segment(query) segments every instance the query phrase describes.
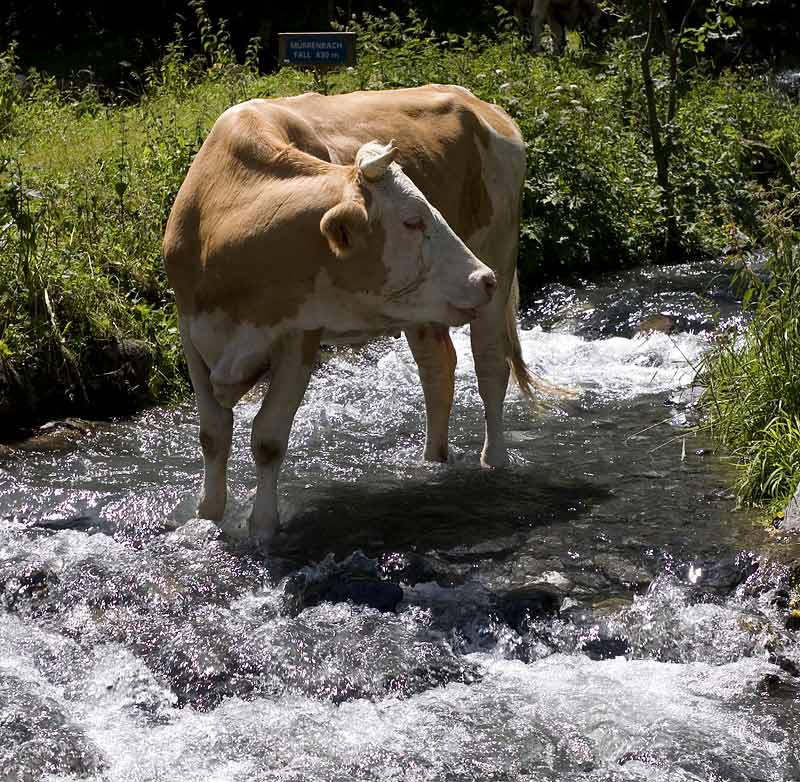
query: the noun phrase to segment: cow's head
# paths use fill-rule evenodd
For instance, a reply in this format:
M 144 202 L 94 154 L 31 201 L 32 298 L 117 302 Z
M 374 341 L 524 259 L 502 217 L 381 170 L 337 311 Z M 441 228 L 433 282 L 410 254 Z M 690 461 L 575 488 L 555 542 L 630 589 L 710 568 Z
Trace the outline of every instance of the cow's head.
M 363 257 L 366 249 L 371 246 L 376 256 L 364 258 L 365 263 L 381 263 L 386 271 L 381 295 L 382 315 L 401 322 L 439 322 L 458 326 L 474 318 L 478 308 L 488 303 L 496 286 L 495 274 L 472 253 L 394 160 L 398 152 L 392 143 L 385 145 L 370 141 L 357 152 L 351 188 L 346 189 L 343 200 L 324 214 L 319 225 L 333 252 L 343 263 Z M 383 238 L 379 245 L 374 245 L 375 236 Z

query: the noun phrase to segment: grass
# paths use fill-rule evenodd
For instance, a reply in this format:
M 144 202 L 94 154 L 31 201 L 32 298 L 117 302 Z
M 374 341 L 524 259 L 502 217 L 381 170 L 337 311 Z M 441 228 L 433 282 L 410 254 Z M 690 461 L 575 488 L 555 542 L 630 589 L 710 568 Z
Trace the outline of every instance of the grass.
M 743 333 L 722 335 L 716 348 L 706 356 L 698 381 L 706 387 L 703 399 L 707 424 L 740 468 L 735 490 L 742 504 L 765 506 L 774 516 L 782 512 L 800 482 L 800 293 L 800 190 L 794 188 L 786 193 L 786 206 L 772 216 L 774 230 L 770 242 L 771 249 L 765 268 L 757 272 L 745 264 L 739 276 L 751 318 Z
M 602 58 L 574 48 L 563 58 L 533 57 L 512 29 L 501 29 L 495 38 L 434 36 L 418 18 L 368 17 L 353 27 L 359 35 L 359 65 L 324 77 L 287 68 L 265 76 L 255 71 L 252 48 L 243 65 L 236 62 L 223 26 L 208 17 L 201 2 L 193 2 L 204 50 L 191 57 L 178 37 L 141 77 L 139 90 L 110 95 L 91 83 L 60 90 L 46 74 L 31 73 L 24 91 L 16 80 L 15 48 L 0 54 L 0 429 L 66 411 L 95 411 L 102 400 L 85 391 L 99 372 L 98 353 L 110 339 L 135 339 L 151 347 L 153 364 L 143 399 L 163 403 L 188 393 L 172 297 L 163 269 L 159 245 L 171 204 L 192 159 L 216 117 L 228 106 L 249 98 L 290 95 L 313 89 L 331 92 L 410 86 L 430 82 L 459 83 L 505 108 L 518 122 L 527 140 L 529 167 L 525 186 L 520 268 L 523 288 L 551 279 L 654 260 L 664 228 L 647 130 L 634 46 L 618 40 Z M 800 146 L 800 110 L 771 89 L 762 74 L 743 70 L 713 78 L 698 69 L 685 81 L 676 123 L 675 173 L 681 230 L 687 257 L 720 253 L 734 227 L 757 243 L 765 239 L 764 204 L 772 203 L 785 188 Z M 42 399 L 28 408 L 19 403 L 33 392 Z

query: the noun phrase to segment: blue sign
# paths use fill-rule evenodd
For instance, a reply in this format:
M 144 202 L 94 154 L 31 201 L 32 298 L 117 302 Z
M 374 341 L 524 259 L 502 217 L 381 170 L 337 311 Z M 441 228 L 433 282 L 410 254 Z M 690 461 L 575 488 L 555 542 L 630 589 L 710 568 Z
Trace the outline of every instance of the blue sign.
M 355 64 L 355 33 L 279 33 L 279 56 L 281 63 L 300 67 L 337 66 L 346 66 Z

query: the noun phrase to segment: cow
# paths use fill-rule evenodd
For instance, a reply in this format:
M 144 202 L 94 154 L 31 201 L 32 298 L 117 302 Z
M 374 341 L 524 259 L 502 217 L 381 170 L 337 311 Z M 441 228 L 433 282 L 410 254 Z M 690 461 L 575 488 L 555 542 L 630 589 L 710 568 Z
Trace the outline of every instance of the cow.
M 511 9 L 519 22 L 523 32 L 530 31 L 532 51 L 537 52 L 542 51 L 541 39 L 545 23 L 549 26 L 553 40 L 553 50 L 556 55 L 563 51 L 566 41 L 566 29 L 576 29 L 586 25 L 596 27 L 599 22 L 601 13 L 596 0 L 511 0 Z
M 228 109 L 219 117 L 192 163 L 171 210 L 162 244 L 166 268 L 176 299 L 180 334 L 198 407 L 204 476 L 197 512 L 201 517 L 221 522 L 226 502 L 226 467 L 231 448 L 233 405 L 263 377 L 270 383 L 252 427 L 251 444 L 258 482 L 248 528 L 249 537 L 267 544 L 278 526 L 277 476 L 286 452 L 293 419 L 304 395 L 321 344 L 357 344 L 380 335 L 404 332 L 419 370 L 427 415 L 423 459 L 444 462 L 448 460 L 448 423 L 453 399 L 456 356 L 448 328 L 469 323 L 478 386 L 485 410 L 485 438 L 480 463 L 489 468 L 508 463 L 501 420 L 510 369 L 525 395 L 539 383 L 523 361 L 516 323 L 518 290 L 516 272 L 521 194 L 526 165 L 525 148 L 519 129 L 505 112 L 460 87 L 431 85 L 415 88 L 324 96 L 314 93 L 279 99 L 254 99 Z

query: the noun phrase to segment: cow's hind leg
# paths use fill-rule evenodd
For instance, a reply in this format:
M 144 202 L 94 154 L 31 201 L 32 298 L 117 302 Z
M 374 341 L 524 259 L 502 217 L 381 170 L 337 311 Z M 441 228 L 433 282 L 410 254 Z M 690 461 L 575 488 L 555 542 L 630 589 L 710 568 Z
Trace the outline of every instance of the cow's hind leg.
M 471 341 L 479 392 L 484 405 L 485 417 L 485 439 L 481 457 L 482 466 L 497 467 L 504 466 L 508 461 L 503 432 L 503 406 L 508 384 L 510 370 L 507 359 L 508 351 L 508 340 L 506 332 L 506 317 L 507 297 L 497 294 L 470 325 Z
M 534 0 L 530 17 L 531 43 L 531 48 L 534 53 L 538 53 L 542 51 L 542 46 L 541 41 L 544 23 L 550 15 L 550 8 L 551 0 Z
M 562 23 L 562 22 L 551 17 L 549 23 L 553 41 L 553 50 L 554 54 L 559 55 L 563 53 L 566 45 L 566 29 Z
M 181 323 L 181 335 L 191 381 L 194 388 L 198 412 L 200 433 L 199 437 L 204 461 L 204 480 L 197 511 L 199 517 L 217 521 L 222 520 L 227 499 L 226 470 L 231 448 L 233 421 L 232 410 L 219 404 L 213 393 L 209 370 L 191 340 L 188 327 Z
M 406 331 L 406 336 L 413 355 L 418 366 L 425 399 L 426 413 L 426 439 L 423 458 L 429 461 L 447 462 L 448 456 L 448 428 L 454 393 L 454 376 L 456 364 L 456 354 L 446 326 L 437 324 L 432 324 Z
M 278 525 L 277 479 L 286 452 L 293 419 L 305 393 L 319 346 L 319 332 L 292 332 L 281 339 L 272 356 L 269 387 L 259 412 L 253 422 L 251 444 L 257 472 L 257 490 L 248 528 L 251 537 L 265 544 L 271 539 Z

